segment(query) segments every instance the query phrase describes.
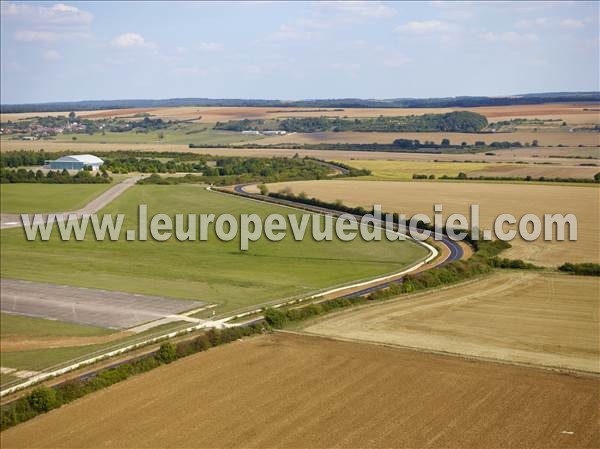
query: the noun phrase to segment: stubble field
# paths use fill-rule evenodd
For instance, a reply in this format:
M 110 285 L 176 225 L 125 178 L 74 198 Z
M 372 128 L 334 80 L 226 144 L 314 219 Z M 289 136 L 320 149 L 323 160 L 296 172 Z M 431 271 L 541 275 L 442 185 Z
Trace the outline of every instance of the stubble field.
M 516 239 L 511 242 L 513 247 L 503 253 L 504 257 L 519 258 L 541 265 L 555 266 L 567 262 L 600 262 L 600 234 L 598 220 L 600 212 L 600 190 L 596 185 L 586 186 L 541 185 L 485 183 L 471 181 L 463 182 L 414 182 L 329 180 L 325 181 L 305 181 L 270 184 L 269 189 L 274 192 L 287 188 L 298 194 L 304 192 L 309 196 L 329 201 L 341 200 L 348 205 L 371 207 L 375 204 L 381 204 L 383 210 L 404 213 L 408 216 L 422 212 L 433 218 L 434 204 L 442 204 L 444 217 L 448 217 L 452 213 L 460 213 L 469 218 L 469 205 L 476 204 L 480 205 L 481 229 L 493 229 L 493 222 L 500 213 L 511 213 L 518 221 L 524 214 L 533 213 L 543 218 L 543 214 L 576 214 L 578 226 L 577 241 L 546 241 L 538 239 L 532 242 Z
M 527 272 L 501 272 L 484 279 L 432 292 L 411 296 L 404 296 L 390 302 L 334 315 L 308 324 L 304 331 L 320 335 L 391 344 L 440 352 L 503 360 L 513 362 L 600 373 L 600 350 L 598 343 L 600 336 L 600 281 L 596 278 Z
M 0 434 L 2 448 L 33 447 L 73 448 L 90 447 L 120 448 L 125 447 L 282 447 L 346 448 L 367 447 L 437 448 L 510 447 L 546 448 L 557 447 L 598 447 L 597 421 L 600 417 L 597 389 L 600 385 L 598 379 L 568 376 L 519 367 L 507 366 L 382 347 L 285 334 L 274 334 L 247 339 L 201 353 L 102 390 Z
M 438 144 L 445 138 L 449 139 L 452 144 L 459 145 L 463 142 L 471 145 L 479 141 L 483 141 L 489 144 L 495 141 L 517 141 L 523 144 L 531 143 L 536 139 L 541 146 L 558 145 L 571 146 L 575 147 L 581 144 L 587 147 L 600 145 L 600 134 L 593 132 L 570 132 L 566 130 L 562 131 L 535 132 L 531 131 L 519 131 L 507 133 L 466 133 L 444 132 L 354 132 L 350 131 L 338 132 L 293 133 L 282 136 L 269 137 L 261 140 L 261 144 L 276 146 L 285 143 L 309 144 L 334 143 L 371 144 L 375 143 L 390 144 L 397 139 L 407 139 L 423 141 L 432 141 Z
M 598 120 L 597 104 L 577 103 L 547 103 L 549 104 L 474 107 L 468 108 L 343 108 L 283 107 L 198 107 L 194 106 L 151 108 L 137 108 L 102 110 L 78 111 L 77 115 L 88 118 L 127 117 L 147 113 L 154 117 L 158 117 L 167 120 L 194 120 L 204 122 L 210 122 L 245 119 L 287 117 L 326 116 L 359 117 L 396 116 L 430 114 L 466 110 L 477 112 L 487 117 L 489 121 L 509 120 L 515 118 L 561 119 L 573 124 L 592 123 Z M 29 117 L 55 115 L 66 115 L 66 112 L 32 112 L 30 113 L 8 113 L 1 116 L 2 121 L 25 119 Z

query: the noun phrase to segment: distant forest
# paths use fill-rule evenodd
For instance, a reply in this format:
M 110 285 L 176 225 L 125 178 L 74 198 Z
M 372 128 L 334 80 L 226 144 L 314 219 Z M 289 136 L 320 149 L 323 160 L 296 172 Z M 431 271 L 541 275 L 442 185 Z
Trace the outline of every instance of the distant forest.
M 68 111 L 137 108 L 151 108 L 185 106 L 211 107 L 224 106 L 231 107 L 330 108 L 403 108 L 460 107 L 495 106 L 537 104 L 553 102 L 600 102 L 600 92 L 559 92 L 557 93 L 539 93 L 500 97 L 470 96 L 419 99 L 415 98 L 377 99 L 360 99 L 354 98 L 332 99 L 319 99 L 292 101 L 253 99 L 225 99 L 191 98 L 120 100 L 100 100 L 22 104 L 6 104 L 0 105 L 1 113 Z
M 336 117 L 304 117 L 270 120 L 266 121 L 261 119 L 252 120 L 248 119 L 216 123 L 215 129 L 235 131 L 279 130 L 289 132 L 297 132 L 306 133 L 332 131 L 336 132 L 347 131 L 370 132 L 436 132 L 440 131 L 451 132 L 479 132 L 489 124 L 485 116 L 469 111 L 455 111 L 450 113 L 401 116 L 381 116 L 373 118 L 360 118 L 348 119 Z

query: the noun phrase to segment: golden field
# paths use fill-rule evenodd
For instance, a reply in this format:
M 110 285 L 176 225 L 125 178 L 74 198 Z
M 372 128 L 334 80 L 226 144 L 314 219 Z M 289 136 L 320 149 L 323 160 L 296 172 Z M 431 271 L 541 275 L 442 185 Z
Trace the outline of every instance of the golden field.
M 600 133 L 590 132 L 546 131 L 535 132 L 531 131 L 519 131 L 508 133 L 479 133 L 427 132 L 358 132 L 339 132 L 292 133 L 282 136 L 269 137 L 261 140 L 261 144 L 276 146 L 285 143 L 309 144 L 328 143 L 339 143 L 370 144 L 375 143 L 390 144 L 397 139 L 416 139 L 422 141 L 432 141 L 439 144 L 443 138 L 448 138 L 452 144 L 460 144 L 464 141 L 468 144 L 473 144 L 478 141 L 489 143 L 496 141 L 518 141 L 524 144 L 538 140 L 539 145 L 544 146 L 553 145 L 576 146 L 580 144 L 587 146 L 600 146 Z
M 475 361 L 364 344 L 358 344 L 304 336 L 277 333 L 242 340 L 194 355 L 102 390 L 0 433 L 2 448 L 123 448 L 128 447 L 151 448 L 296 448 L 300 447 L 375 448 L 450 447 L 454 449 L 480 447 L 577 448 L 598 447 L 597 423 L 600 418 L 598 379 L 563 375 L 527 368 Z
M 390 344 L 433 351 L 552 367 L 600 373 L 600 348 L 598 344 L 600 336 L 600 282 L 599 278 L 546 273 L 503 271 L 483 279 L 427 293 L 400 297 L 396 300 L 326 317 L 309 324 L 303 331 L 319 335 Z
M 538 178 L 543 176 L 547 178 L 579 178 L 592 179 L 594 175 L 600 171 L 600 166 L 554 165 L 536 164 L 532 163 L 524 164 L 489 162 L 463 162 L 443 161 L 436 158 L 435 161 L 395 160 L 361 160 L 355 159 L 344 162 L 351 166 L 370 170 L 372 175 L 359 179 L 364 180 L 404 180 L 411 179 L 413 174 L 419 174 L 456 177 L 461 172 L 470 177 L 484 176 L 491 177 L 516 177 L 523 178 L 527 176 Z
M 293 107 L 288 108 L 280 107 L 198 107 L 192 106 L 153 108 L 135 108 L 85 111 L 78 111 L 77 115 L 89 118 L 126 117 L 145 113 L 168 120 L 193 120 L 209 123 L 231 120 L 266 118 L 325 116 L 359 117 L 396 116 L 444 113 L 455 111 L 467 110 L 479 113 L 487 117 L 490 122 L 518 118 L 560 119 L 574 125 L 596 123 L 600 121 L 598 112 L 589 109 L 597 109 L 599 105 L 591 103 L 547 103 L 549 104 L 453 108 L 341 108 L 341 111 L 334 108 Z M 37 116 L 60 115 L 66 115 L 66 112 L 54 112 L 9 113 L 1 115 L 1 121 L 16 120 Z
M 481 229 L 492 229 L 493 221 L 500 213 L 510 213 L 518 219 L 525 214 L 533 213 L 543 218 L 543 214 L 575 214 L 578 222 L 578 241 L 548 242 L 541 240 L 530 242 L 517 239 L 511 242 L 512 248 L 503 253 L 503 257 L 518 258 L 542 265 L 554 266 L 567 262 L 600 262 L 600 228 L 598 222 L 600 211 L 600 190 L 597 185 L 543 185 L 490 183 L 470 181 L 460 182 L 416 182 L 325 180 L 270 184 L 269 189 L 275 192 L 287 187 L 296 193 L 304 192 L 308 195 L 328 201 L 342 200 L 347 205 L 371 207 L 375 204 L 381 204 L 384 211 L 393 211 L 410 215 L 424 213 L 433 218 L 433 204 L 442 204 L 444 217 L 448 217 L 452 213 L 460 213 L 469 216 L 469 205 L 476 204 L 480 205 Z
M 301 156 L 315 157 L 327 160 L 349 161 L 354 159 L 365 160 L 449 161 L 476 162 L 514 162 L 521 161 L 531 163 L 547 163 L 574 166 L 584 163 L 600 163 L 600 148 L 581 148 L 572 147 L 566 148 L 548 147 L 496 150 L 493 156 L 484 153 L 468 154 L 442 154 L 360 151 L 328 150 L 298 150 L 273 147 L 265 149 L 235 148 L 198 148 L 190 149 L 188 145 L 180 144 L 150 143 L 99 143 L 77 142 L 60 142 L 48 140 L 29 141 L 2 139 L 0 143 L 0 151 L 17 151 L 21 150 L 54 152 L 71 151 L 86 153 L 129 150 L 136 151 L 150 151 L 183 152 L 202 154 L 262 157 L 291 157 L 297 153 Z

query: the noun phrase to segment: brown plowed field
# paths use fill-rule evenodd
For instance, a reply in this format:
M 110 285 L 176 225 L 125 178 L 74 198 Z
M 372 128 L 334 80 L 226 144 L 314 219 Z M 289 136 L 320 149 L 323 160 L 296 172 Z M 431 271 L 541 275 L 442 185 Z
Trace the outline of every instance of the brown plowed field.
M 600 373 L 600 282 L 599 278 L 528 272 L 505 272 L 483 279 L 433 292 L 401 297 L 397 300 L 327 317 L 309 324 L 305 331 L 314 334 L 390 344 L 469 356 L 498 359 L 513 362 Z
M 511 213 L 518 221 L 524 214 L 533 213 L 542 218 L 544 214 L 576 214 L 578 226 L 578 241 L 545 241 L 541 239 L 532 242 L 516 239 L 509 243 L 514 246 L 503 253 L 504 257 L 519 258 L 542 265 L 559 265 L 565 262 L 600 262 L 600 227 L 598 220 L 600 213 L 600 189 L 595 185 L 581 186 L 510 184 L 468 182 L 410 182 L 329 180 L 325 181 L 302 181 L 269 185 L 270 191 L 276 192 L 288 186 L 295 193 L 305 192 L 309 196 L 328 201 L 342 200 L 346 205 L 371 207 L 375 204 L 381 204 L 383 210 L 404 213 L 408 216 L 418 213 L 424 213 L 433 218 L 433 204 L 442 204 L 444 219 L 453 213 L 460 213 L 469 218 L 469 205 L 476 204 L 480 205 L 481 229 L 493 229 L 492 223 L 500 213 Z M 509 229 L 518 229 L 514 225 Z
M 276 334 L 252 338 L 201 353 L 108 388 L 4 432 L 0 436 L 3 449 L 28 447 L 79 448 L 171 447 L 250 448 L 278 447 L 343 448 L 519 448 L 598 447 L 600 411 L 598 393 L 599 379 L 563 375 L 530 369 L 374 346 L 293 335 Z

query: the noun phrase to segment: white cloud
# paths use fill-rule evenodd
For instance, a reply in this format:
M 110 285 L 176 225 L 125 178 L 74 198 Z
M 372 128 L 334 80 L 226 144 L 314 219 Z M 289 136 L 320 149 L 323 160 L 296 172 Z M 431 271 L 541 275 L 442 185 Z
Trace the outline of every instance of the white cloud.
M 396 32 L 410 34 L 427 34 L 445 32 L 451 29 L 450 25 L 444 22 L 437 20 L 428 20 L 424 21 L 412 21 L 402 25 L 396 26 Z
M 131 32 L 129 32 L 120 35 L 114 38 L 111 42 L 112 45 L 119 48 L 147 47 L 151 45 L 139 34 Z
M 62 58 L 61 54 L 58 51 L 54 50 L 47 50 L 42 54 L 42 58 L 47 61 L 54 61 L 58 60 Z
M 48 31 L 22 30 L 15 32 L 14 37 L 15 40 L 23 42 L 53 42 L 58 40 L 59 36 L 57 33 Z
M 484 33 L 482 36 L 483 39 L 489 42 L 496 43 L 505 43 L 512 44 L 533 43 L 539 40 L 537 35 L 533 33 L 522 33 L 511 31 L 507 32 L 503 32 L 499 33 L 491 32 Z
M 201 42 L 198 46 L 198 47 L 201 51 L 212 52 L 216 52 L 223 51 L 224 49 L 224 45 L 223 43 L 213 42 Z
M 49 6 L 41 6 L 25 4 L 8 3 L 2 2 L 1 14 L 4 19 L 42 26 L 88 26 L 93 20 L 93 15 L 89 12 L 70 5 L 59 3 Z
M 322 2 L 321 5 L 326 6 L 349 18 L 361 19 L 378 18 L 385 18 L 394 16 L 397 11 L 384 2 L 378 1 L 342 1 L 338 2 Z
M 406 56 L 401 54 L 396 54 L 398 55 L 391 55 L 386 58 L 383 62 L 383 65 L 386 67 L 393 68 L 397 68 L 405 65 L 411 62 L 410 58 Z
M 546 18 L 536 18 L 534 19 L 524 19 L 520 20 L 515 23 L 515 27 L 521 29 L 529 29 L 542 27 L 548 24 L 548 19 Z
M 273 33 L 270 37 L 271 39 L 280 40 L 308 40 L 313 38 L 317 36 L 317 32 L 306 30 L 300 27 L 294 25 L 282 24 L 277 32 Z
M 585 21 L 576 19 L 565 19 L 560 22 L 560 26 L 564 28 L 575 29 L 582 28 L 586 25 Z

